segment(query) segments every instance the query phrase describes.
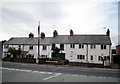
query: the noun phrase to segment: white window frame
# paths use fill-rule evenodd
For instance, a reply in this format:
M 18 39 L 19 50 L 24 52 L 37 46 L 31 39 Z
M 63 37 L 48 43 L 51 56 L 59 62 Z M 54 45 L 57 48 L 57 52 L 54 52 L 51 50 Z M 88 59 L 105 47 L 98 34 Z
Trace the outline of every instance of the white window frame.
M 43 45 L 42 48 L 42 50 L 47 50 L 47 45 Z
M 70 48 L 75 48 L 75 44 L 70 44 Z
M 106 45 L 101 45 L 101 49 L 103 50 L 108 48 L 107 47 Z
M 96 49 L 96 45 L 95 44 L 91 44 L 90 47 L 90 49 Z
M 79 49 L 83 49 L 84 48 L 84 44 L 79 44 Z

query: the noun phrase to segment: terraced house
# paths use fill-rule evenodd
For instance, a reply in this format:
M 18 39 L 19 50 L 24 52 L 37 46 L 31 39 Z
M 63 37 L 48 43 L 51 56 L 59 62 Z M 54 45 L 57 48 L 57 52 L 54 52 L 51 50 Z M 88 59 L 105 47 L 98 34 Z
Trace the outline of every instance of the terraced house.
M 42 32 L 41 34 L 39 48 L 40 46 L 39 54 L 40 52 L 40 58 L 50 58 L 54 57 L 54 50 L 57 46 L 58 49 L 60 49 L 59 56 L 60 57 L 64 59 L 66 59 L 70 61 L 68 62 L 75 63 L 89 63 L 98 64 L 102 64 L 103 61 L 102 61 L 104 58 L 104 65 L 110 65 L 111 61 L 111 44 L 110 33 L 109 28 L 106 33 L 107 34 L 101 35 L 103 34 L 99 35 L 98 34 L 94 35 L 78 35 L 74 34 L 73 30 L 71 28 L 69 35 L 58 35 L 58 33 L 56 29 L 53 33 L 53 37 L 45 37 L 45 34 Z M 3 56 L 4 58 L 7 54 L 8 48 L 13 47 L 17 49 L 20 48 L 23 52 L 25 57 L 26 56 L 32 57 L 37 59 L 38 57 L 38 37 L 33 37 L 35 36 L 31 33 L 30 32 L 29 37 L 13 37 L 8 40 L 4 45 L 3 48 Z

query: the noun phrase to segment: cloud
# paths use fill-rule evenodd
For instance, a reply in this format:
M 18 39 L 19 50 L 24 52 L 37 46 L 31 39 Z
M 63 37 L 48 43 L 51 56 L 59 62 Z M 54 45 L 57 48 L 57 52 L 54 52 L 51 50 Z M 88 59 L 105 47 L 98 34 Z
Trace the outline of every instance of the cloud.
M 4 25 L 4 22 L 15 24 L 13 23 L 27 23 L 25 22 L 30 23 L 34 20 L 30 17 L 32 16 L 28 16 L 30 15 L 28 14 L 23 11 L 18 10 L 14 10 L 7 8 L 2 8 L 2 14 L 3 12 L 2 17 L 2 21 Z
M 104 34 L 106 33 L 103 27 L 110 28 L 112 35 L 111 33 L 112 41 L 115 45 L 117 41 L 117 37 L 116 33 L 118 28 L 117 26 L 118 18 L 118 13 L 117 8 L 118 10 L 118 6 L 117 2 L 108 2 L 110 1 L 105 2 L 102 0 L 104 2 L 93 0 L 89 1 L 89 2 L 85 0 L 73 0 L 69 1 L 67 0 L 63 1 L 59 1 L 51 0 L 53 1 L 41 0 L 39 1 L 37 0 L 28 2 L 27 0 L 22 1 L 24 0 L 19 1 L 19 0 L 16 1 L 12 0 L 11 2 L 6 0 L 4 0 L 2 3 L 2 14 L 0 14 L 0 15 L 2 18 L 2 29 L 0 29 L 0 34 L 6 39 L 7 36 L 13 37 L 14 36 L 28 36 L 28 32 L 33 32 L 37 37 L 37 29 L 39 19 L 41 22 L 41 31 L 46 33 L 46 36 L 52 36 L 52 33 L 55 28 L 56 29 L 58 30 L 58 34 L 69 34 L 69 32 L 70 28 L 73 29 L 74 33 L 77 34 Z M 54 28 L 54 25 L 56 25 L 56 27 Z M 114 0 L 116 1 L 118 0 Z
M 89 2 L 87 1 L 92 2 L 118 2 L 120 0 L 0 0 L 3 2 Z

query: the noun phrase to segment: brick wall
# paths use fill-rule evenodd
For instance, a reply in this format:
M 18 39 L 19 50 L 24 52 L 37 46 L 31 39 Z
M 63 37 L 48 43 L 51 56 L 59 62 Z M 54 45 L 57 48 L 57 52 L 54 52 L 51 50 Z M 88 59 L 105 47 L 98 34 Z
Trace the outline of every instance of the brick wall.
M 116 55 L 120 55 L 120 45 L 119 45 L 117 46 L 116 47 Z

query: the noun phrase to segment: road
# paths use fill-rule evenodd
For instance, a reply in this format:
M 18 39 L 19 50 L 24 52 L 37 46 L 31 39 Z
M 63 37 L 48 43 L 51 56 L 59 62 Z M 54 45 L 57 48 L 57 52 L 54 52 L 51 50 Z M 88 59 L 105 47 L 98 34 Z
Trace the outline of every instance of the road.
M 2 67 L 0 67 L 0 68 L 2 71 L 2 81 L 5 82 L 118 82 L 119 76 L 118 78 L 118 74 L 120 74 L 117 69 L 112 69 L 96 68 L 88 68 L 76 66 L 66 66 L 50 65 L 30 64 L 20 63 L 4 62 L 2 62 Z

